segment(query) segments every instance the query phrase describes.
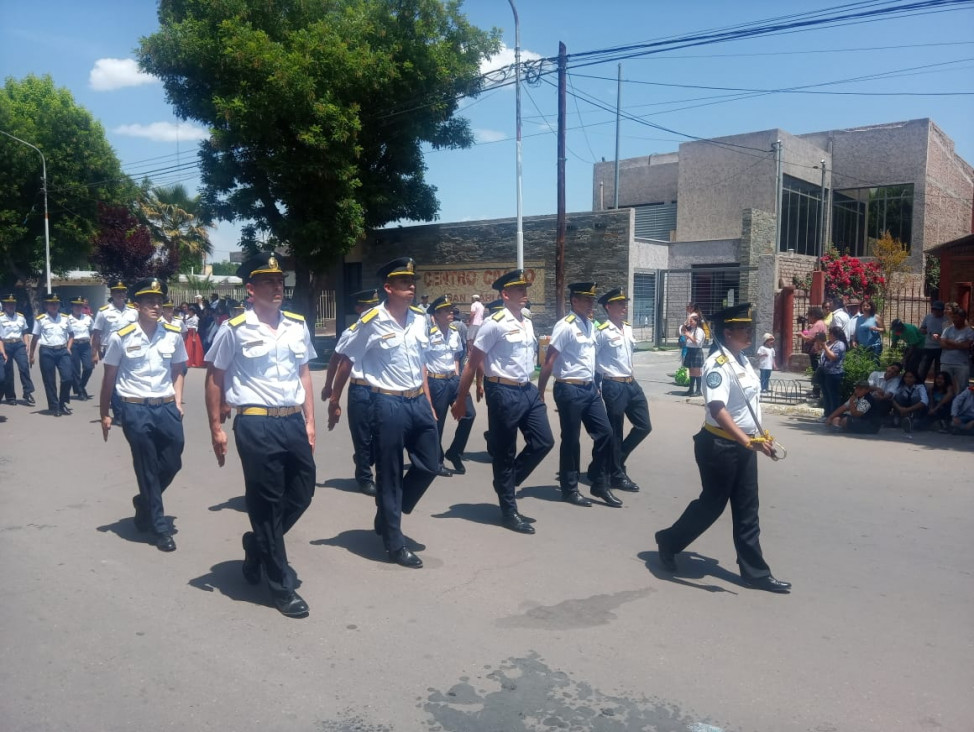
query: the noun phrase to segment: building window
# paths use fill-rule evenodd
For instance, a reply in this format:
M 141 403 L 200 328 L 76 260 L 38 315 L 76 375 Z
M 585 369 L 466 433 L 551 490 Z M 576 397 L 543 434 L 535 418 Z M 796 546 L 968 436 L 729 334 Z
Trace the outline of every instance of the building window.
M 893 185 L 836 190 L 833 203 L 832 241 L 838 250 L 854 256 L 870 256 L 873 242 L 879 238 L 887 231 L 895 238 L 904 243 L 909 251 L 912 237 L 914 187 L 910 184 Z
M 779 251 L 784 252 L 791 250 L 799 254 L 816 255 L 820 253 L 820 238 L 819 231 L 821 215 L 822 197 L 821 187 L 788 175 L 783 175 L 781 235 Z
M 655 324 L 656 302 L 656 273 L 634 273 L 631 321 L 634 327 L 651 327 Z
M 675 201 L 670 203 L 656 203 L 634 206 L 635 212 L 635 237 L 638 238 L 671 241 L 671 232 L 676 230 L 677 210 L 677 205 Z

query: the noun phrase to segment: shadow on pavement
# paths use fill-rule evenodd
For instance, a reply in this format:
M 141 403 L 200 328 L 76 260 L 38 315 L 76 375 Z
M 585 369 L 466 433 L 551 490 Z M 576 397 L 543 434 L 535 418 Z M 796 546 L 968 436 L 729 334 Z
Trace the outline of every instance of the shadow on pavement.
M 210 511 L 233 510 L 246 513 L 246 502 L 244 496 L 236 496 L 225 501 L 225 502 L 211 506 L 207 509 Z
M 388 555 L 383 545 L 382 539 L 371 530 L 354 529 L 342 532 L 332 538 L 312 540 L 310 544 L 316 546 L 332 546 L 342 548 L 353 554 L 371 561 L 384 564 L 388 563 Z M 405 546 L 412 551 L 424 551 L 427 547 L 405 535 Z
M 212 566 L 210 572 L 188 581 L 189 585 L 203 591 L 210 592 L 218 591 L 223 595 L 237 602 L 246 602 L 256 605 L 272 607 L 268 593 L 262 585 L 249 585 L 242 576 L 242 560 L 229 560 Z
M 354 478 L 332 478 L 316 484 L 316 487 L 323 487 L 332 488 L 346 492 L 359 493 L 361 492 L 357 482 Z
M 897 427 L 884 427 L 876 434 L 863 435 L 845 432 L 826 426 L 824 422 L 820 422 L 814 419 L 803 419 L 797 418 L 786 423 L 789 429 L 798 430 L 812 436 L 832 437 L 856 441 L 857 444 L 868 442 L 883 442 L 897 444 L 908 444 L 930 450 L 953 450 L 967 452 L 974 450 L 974 442 L 969 435 L 959 435 L 939 433 L 935 430 L 918 430 L 908 433 Z
M 526 498 L 532 498 L 556 502 L 561 502 L 562 493 L 559 487 L 555 485 L 543 485 L 539 486 L 533 486 L 523 487 L 518 490 L 515 497 L 519 499 Z
M 677 557 L 677 571 L 672 573 L 664 569 L 661 565 L 656 551 L 643 551 L 636 556 L 645 563 L 647 568 L 657 579 L 713 593 L 722 592 L 739 594 L 735 591 L 719 585 L 691 581 L 712 577 L 738 587 L 744 587 L 743 582 L 738 574 L 729 571 L 720 566 L 717 560 L 694 552 L 682 552 Z
M 102 533 L 112 533 L 124 540 L 135 543 L 154 544 L 153 534 L 150 532 L 141 532 L 135 527 L 134 518 L 127 517 L 110 524 L 99 526 L 96 530 Z M 174 535 L 178 533 L 178 529 L 174 526 L 175 517 L 171 516 L 164 516 L 170 531 Z
M 492 459 L 488 452 L 486 450 L 478 452 L 473 452 L 465 451 L 462 458 L 466 461 L 470 461 L 480 463 L 492 463 Z
M 452 505 L 447 511 L 439 514 L 432 514 L 432 518 L 444 518 L 461 519 L 481 524 L 496 526 L 500 524 L 501 513 L 498 507 L 493 504 L 481 503 L 475 504 L 461 503 Z

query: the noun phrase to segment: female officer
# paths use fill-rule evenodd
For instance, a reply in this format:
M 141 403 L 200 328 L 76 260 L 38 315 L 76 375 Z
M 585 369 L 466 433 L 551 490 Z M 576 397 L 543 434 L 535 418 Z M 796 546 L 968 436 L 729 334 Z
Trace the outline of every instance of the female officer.
M 753 439 L 759 436 L 760 408 L 760 381 L 743 352 L 751 343 L 752 321 L 749 304 L 745 303 L 714 314 L 715 332 L 722 335 L 722 347 L 709 356 L 704 365 L 705 425 L 694 438 L 696 461 L 701 475 L 702 491 L 700 497 L 690 503 L 676 523 L 655 535 L 661 564 L 669 571 L 676 571 L 675 555 L 682 551 L 713 524 L 730 501 L 732 510 L 733 536 L 742 578 L 748 587 L 784 594 L 790 590 L 791 584 L 774 578 L 763 556 L 759 541 L 757 451 L 770 456 L 774 453 L 771 443 Z

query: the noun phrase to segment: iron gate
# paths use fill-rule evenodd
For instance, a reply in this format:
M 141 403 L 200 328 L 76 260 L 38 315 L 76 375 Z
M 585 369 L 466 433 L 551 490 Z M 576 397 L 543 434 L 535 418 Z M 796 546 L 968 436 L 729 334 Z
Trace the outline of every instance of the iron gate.
M 665 270 L 658 273 L 657 284 L 656 326 L 655 331 L 657 345 L 675 345 L 678 341 L 680 328 L 685 321 L 687 303 L 694 303 L 699 306 L 705 317 L 726 307 L 757 297 L 757 268 L 728 265 L 702 265 L 686 269 Z

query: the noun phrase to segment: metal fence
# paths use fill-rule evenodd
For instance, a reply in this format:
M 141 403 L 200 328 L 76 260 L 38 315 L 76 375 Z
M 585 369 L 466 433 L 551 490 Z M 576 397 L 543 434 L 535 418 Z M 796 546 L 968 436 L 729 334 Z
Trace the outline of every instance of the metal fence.
M 685 321 L 687 304 L 692 302 L 698 305 L 705 317 L 731 305 L 757 298 L 757 268 L 733 266 L 702 266 L 689 269 L 665 270 L 658 275 L 655 340 L 658 345 L 675 345 L 679 338 L 679 330 Z

